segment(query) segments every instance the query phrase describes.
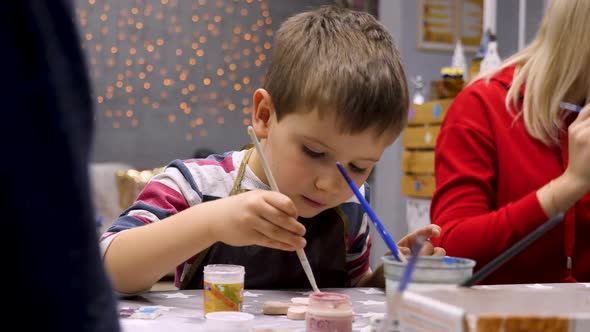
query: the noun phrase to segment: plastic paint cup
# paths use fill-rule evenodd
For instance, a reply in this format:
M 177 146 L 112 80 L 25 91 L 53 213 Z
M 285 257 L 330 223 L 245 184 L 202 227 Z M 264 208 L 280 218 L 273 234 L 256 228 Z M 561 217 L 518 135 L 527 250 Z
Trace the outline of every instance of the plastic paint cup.
M 225 311 L 241 311 L 243 299 L 245 268 L 239 265 L 216 264 L 214 265 L 208 265 L 204 267 L 204 283 L 203 287 L 204 309 L 205 314 L 212 312 Z
M 417 261 L 409 284 L 407 289 L 412 290 L 418 290 L 448 288 L 453 288 L 473 275 L 473 268 L 476 263 L 474 260 L 463 258 L 446 256 L 442 257 L 426 256 L 420 256 Z M 386 284 L 387 312 L 382 323 L 382 329 L 389 331 L 403 331 L 400 324 L 398 314 L 401 299 L 401 295 L 398 291 L 399 281 L 402 277 L 407 265 L 397 261 L 391 256 L 384 256 L 382 259 L 384 263 L 384 273 Z
M 318 293 L 312 293 L 309 298 L 309 306 L 306 315 L 306 332 L 330 332 L 334 331 L 343 332 L 352 332 L 353 312 L 349 296 L 337 293 L 321 292 Z
M 419 257 L 412 275 L 412 279 L 408 286 L 408 289 L 420 289 L 437 288 L 454 287 L 469 278 L 473 273 L 473 268 L 476 263 L 474 260 L 463 258 L 446 256 L 442 257 L 428 256 Z M 397 290 L 399 281 L 403 275 L 406 265 L 397 261 L 391 256 L 384 256 L 382 259 L 384 263 L 384 272 L 386 283 L 386 293 L 388 297 L 393 295 Z

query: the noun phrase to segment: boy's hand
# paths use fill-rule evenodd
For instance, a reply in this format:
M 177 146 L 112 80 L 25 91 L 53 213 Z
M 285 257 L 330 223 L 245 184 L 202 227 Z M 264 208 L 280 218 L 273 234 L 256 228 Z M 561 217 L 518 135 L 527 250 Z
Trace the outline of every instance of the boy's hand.
M 418 236 L 422 237 L 427 240 L 421 250 L 420 255 L 437 256 L 444 256 L 447 252 L 441 247 L 434 247 L 430 241 L 430 238 L 440 236 L 441 232 L 441 228 L 437 225 L 429 224 L 415 231 L 408 234 L 404 237 L 398 242 L 398 246 L 401 252 L 405 255 L 412 255 L 410 248 L 413 247 Z
M 306 242 L 303 237 L 306 228 L 296 220 L 297 214 L 295 206 L 290 198 L 278 192 L 259 190 L 254 190 L 244 193 L 210 202 L 216 205 L 215 214 L 211 216 L 210 232 L 215 240 L 234 246 L 258 245 L 281 250 L 292 251 L 304 247 Z
M 428 240 L 424 244 L 419 255 L 439 256 L 443 256 L 447 253 L 442 247 L 434 247 L 429 240 L 431 238 L 440 236 L 441 230 L 439 226 L 437 225 L 430 224 L 408 234 L 398 242 L 398 248 L 404 255 L 408 255 L 412 254 L 410 248 L 413 247 L 418 236 L 420 236 Z M 385 288 L 384 269 L 383 263 L 381 264 L 372 272 L 368 272 L 362 277 L 357 286 L 362 287 L 378 287 Z M 384 255 L 392 255 L 389 251 Z

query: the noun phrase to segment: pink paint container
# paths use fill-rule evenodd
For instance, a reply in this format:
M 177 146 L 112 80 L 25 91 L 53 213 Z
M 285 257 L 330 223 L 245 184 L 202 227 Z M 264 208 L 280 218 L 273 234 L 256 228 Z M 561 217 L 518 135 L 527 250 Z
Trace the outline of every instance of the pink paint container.
M 352 306 L 349 296 L 337 293 L 321 292 L 311 294 L 308 309 L 306 315 L 306 332 L 352 332 L 353 315 Z

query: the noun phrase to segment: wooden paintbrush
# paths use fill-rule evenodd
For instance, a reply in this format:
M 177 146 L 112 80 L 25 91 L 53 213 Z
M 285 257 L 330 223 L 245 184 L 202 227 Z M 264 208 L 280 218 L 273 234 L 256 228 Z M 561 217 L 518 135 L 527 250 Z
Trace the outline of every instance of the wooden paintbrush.
M 257 152 L 258 157 L 260 158 L 266 176 L 269 182 L 272 191 L 280 192 L 269 166 L 265 158 L 259 143 L 258 139 L 255 134 L 252 126 L 248 126 L 248 132 Z M 297 249 L 296 252 L 299 259 L 310 283 L 314 292 L 320 292 L 315 280 L 311 267 L 305 253 L 303 249 Z

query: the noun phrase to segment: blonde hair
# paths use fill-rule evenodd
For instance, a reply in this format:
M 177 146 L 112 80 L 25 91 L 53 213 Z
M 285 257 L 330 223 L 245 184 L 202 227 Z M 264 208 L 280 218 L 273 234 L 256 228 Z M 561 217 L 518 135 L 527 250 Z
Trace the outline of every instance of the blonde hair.
M 488 78 L 507 67 L 516 66 L 514 77 L 506 98 L 506 105 L 509 111 L 514 113 L 519 101 L 521 88 L 526 85 L 521 113 L 514 115 L 523 116 L 526 129 L 530 135 L 548 145 L 559 144 L 559 133 L 562 127 L 563 113 L 560 109 L 559 104 L 567 95 L 572 93 L 572 89 L 585 89 L 584 94 L 586 101 L 590 101 L 590 29 L 587 21 L 590 16 L 590 0 L 553 0 L 547 10 L 535 39 L 525 48 L 504 61 L 501 67 L 491 72 L 482 74 L 475 78 Z
M 398 133 L 406 126 L 409 107 L 409 96 L 406 77 L 399 52 L 392 37 L 381 23 L 370 14 L 332 6 L 324 6 L 317 9 L 299 14 L 287 19 L 276 33 L 273 49 L 266 75 L 264 87 L 269 93 L 275 107 L 278 120 L 287 114 L 301 110 L 335 110 L 340 131 L 354 134 L 369 129 L 375 129 L 377 134 L 392 130 Z

